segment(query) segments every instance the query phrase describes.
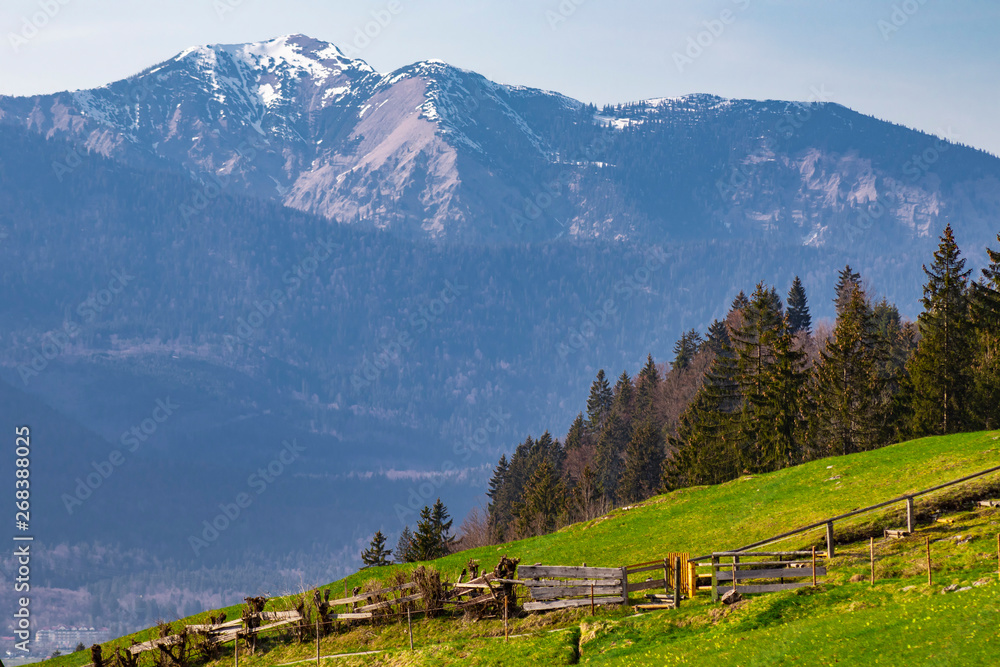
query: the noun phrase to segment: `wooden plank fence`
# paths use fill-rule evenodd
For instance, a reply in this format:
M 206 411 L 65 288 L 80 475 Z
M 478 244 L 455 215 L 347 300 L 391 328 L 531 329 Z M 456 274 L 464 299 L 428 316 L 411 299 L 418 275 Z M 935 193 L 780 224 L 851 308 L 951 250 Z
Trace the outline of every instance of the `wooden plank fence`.
M 609 568 L 538 565 L 531 566 L 518 566 L 518 574 L 524 586 L 528 588 L 532 600 L 522 605 L 526 611 L 541 611 L 577 607 L 628 603 L 628 584 L 626 568 Z
M 773 592 L 817 585 L 821 576 L 826 576 L 826 567 L 817 565 L 816 551 L 794 551 L 790 552 L 714 552 L 709 563 L 699 563 L 700 567 L 710 568 L 711 585 L 713 601 L 717 601 L 732 589 L 742 594 L 753 594 Z M 724 558 L 731 558 L 731 563 L 722 562 Z

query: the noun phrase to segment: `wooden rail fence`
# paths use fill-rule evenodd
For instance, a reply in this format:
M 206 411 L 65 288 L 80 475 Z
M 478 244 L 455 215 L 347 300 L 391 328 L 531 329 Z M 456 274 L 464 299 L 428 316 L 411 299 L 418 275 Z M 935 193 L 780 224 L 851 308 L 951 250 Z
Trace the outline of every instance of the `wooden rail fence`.
M 915 522 L 914 507 L 914 499 L 931 493 L 1000 471 L 1000 466 L 996 466 L 968 475 L 919 491 L 901 496 L 863 508 L 855 509 L 845 513 L 819 521 L 737 548 L 732 552 L 741 553 L 753 549 L 764 547 L 793 536 L 825 527 L 827 556 L 832 559 L 835 555 L 834 542 L 834 522 L 860 515 L 891 505 L 902 503 L 906 504 L 907 524 L 906 533 L 913 533 Z M 693 562 L 705 561 L 711 558 L 711 553 L 690 559 Z

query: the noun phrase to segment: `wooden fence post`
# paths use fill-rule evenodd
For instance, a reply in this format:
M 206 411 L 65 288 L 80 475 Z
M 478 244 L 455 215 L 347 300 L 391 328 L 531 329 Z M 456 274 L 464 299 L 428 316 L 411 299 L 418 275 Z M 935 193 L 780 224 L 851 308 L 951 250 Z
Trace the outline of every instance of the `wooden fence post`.
M 234 642 L 234 649 L 235 667 L 239 667 L 239 660 L 238 643 L 239 635 L 237 632 L 236 638 Z
M 590 594 L 591 608 L 591 612 L 592 616 L 595 615 L 595 611 L 594 590 L 594 586 L 592 583 Z M 505 612 L 506 614 L 506 607 Z
M 926 561 L 928 580 L 928 586 L 932 585 L 932 568 L 929 541 L 929 537 L 925 537 L 926 553 Z
M 733 579 L 733 591 L 735 592 L 737 588 L 738 566 L 739 560 L 739 556 L 733 556 L 733 563 L 732 567 Z
M 664 557 L 663 565 L 664 579 L 664 593 L 669 594 L 669 556 Z
M 913 533 L 914 529 L 914 505 L 912 497 L 906 497 L 907 519 L 907 533 Z
M 816 572 L 816 549 L 814 545 L 812 548 L 812 586 L 816 587 L 817 583 Z
M 411 611 L 408 605 L 407 612 L 408 630 L 409 638 L 409 642 L 410 650 L 413 651 L 413 635 L 412 630 Z
M 319 667 L 320 663 L 320 617 L 319 610 L 317 607 L 316 632 L 316 663 L 317 667 Z
M 681 565 L 680 567 L 681 560 L 679 556 L 675 556 L 674 565 L 674 608 L 676 609 L 680 607 L 681 603 Z
M 505 642 L 509 642 L 508 617 L 508 598 L 505 594 L 504 599 L 504 624 L 505 638 Z
M 719 600 L 718 585 L 718 578 L 717 569 L 719 562 L 719 558 L 713 554 L 711 562 L 712 566 L 711 576 L 712 588 L 712 594 L 713 602 L 717 602 Z
M 627 606 L 629 601 L 628 586 L 628 575 L 627 568 L 623 566 L 620 568 L 622 584 L 622 592 L 623 600 L 622 602 L 623 606 Z
M 870 540 L 870 552 L 871 574 L 871 585 L 874 586 L 875 582 L 875 574 L 874 551 L 874 540 L 873 536 Z
M 826 536 L 827 544 L 828 558 L 833 558 L 834 556 L 833 526 L 833 522 L 831 521 L 826 523 Z

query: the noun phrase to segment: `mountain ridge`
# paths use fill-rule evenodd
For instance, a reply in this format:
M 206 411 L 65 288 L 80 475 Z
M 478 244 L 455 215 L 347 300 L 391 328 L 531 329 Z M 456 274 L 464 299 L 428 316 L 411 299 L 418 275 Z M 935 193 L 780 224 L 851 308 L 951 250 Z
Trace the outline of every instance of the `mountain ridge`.
M 702 238 L 793 233 L 814 246 L 849 245 L 873 210 L 896 232 L 919 238 L 968 211 L 982 218 L 981 192 L 1000 185 L 1000 160 L 960 145 L 870 118 L 822 99 L 806 103 L 728 99 L 706 94 L 643 100 L 598 109 L 555 92 L 494 82 L 474 72 L 434 60 L 419 61 L 384 74 L 329 43 L 299 34 L 258 42 L 192 47 L 131 77 L 89 90 L 16 98 L 0 97 L 0 122 L 18 125 L 133 164 L 160 164 L 189 173 L 204 185 L 216 181 L 245 193 L 343 222 L 385 229 L 404 237 L 463 243 L 515 243 L 562 238 L 626 240 L 632 242 L 688 236 L 693 225 L 703 227 Z M 966 174 L 953 184 L 933 179 L 956 156 L 981 165 L 978 176 Z

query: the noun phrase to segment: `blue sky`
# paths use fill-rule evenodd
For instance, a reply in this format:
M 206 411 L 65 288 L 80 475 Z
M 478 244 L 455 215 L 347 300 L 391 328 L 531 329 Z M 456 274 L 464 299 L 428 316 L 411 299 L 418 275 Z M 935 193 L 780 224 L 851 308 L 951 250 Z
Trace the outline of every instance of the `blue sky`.
M 713 0 L 702 2 L 674 0 L 364 0 L 354 2 L 286 0 L 5 0 L 0 11 L 0 94 L 29 94 L 97 86 L 126 76 L 197 44 L 257 41 L 288 33 L 303 33 L 347 47 L 357 44 L 357 53 L 380 72 L 432 57 L 479 72 L 493 80 L 552 89 L 587 102 L 603 103 L 704 92 L 730 97 L 802 100 L 821 98 L 1000 154 L 1000 127 L 994 121 L 1000 108 L 998 29 L 1000 25 L 1000 3 L 986 0 L 841 0 Z M 367 27 L 374 36 L 367 45 L 357 35 Z M 373 12 L 386 24 L 372 28 Z

